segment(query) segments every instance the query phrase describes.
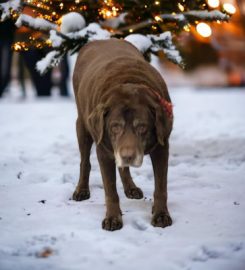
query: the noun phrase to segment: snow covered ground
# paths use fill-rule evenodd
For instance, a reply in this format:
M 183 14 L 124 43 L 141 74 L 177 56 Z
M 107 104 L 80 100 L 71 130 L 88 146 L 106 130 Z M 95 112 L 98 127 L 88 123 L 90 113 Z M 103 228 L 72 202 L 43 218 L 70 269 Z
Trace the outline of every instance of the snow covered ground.
M 198 90 L 178 89 L 170 89 L 175 111 L 175 124 L 171 139 L 171 152 L 169 166 L 169 209 L 173 219 L 173 226 L 163 229 L 150 226 L 153 185 L 153 176 L 150 161 L 146 156 L 142 168 L 132 170 L 136 182 L 144 191 L 145 198 L 137 201 L 127 199 L 123 193 L 122 184 L 118 180 L 118 186 L 123 214 L 124 226 L 122 230 L 114 232 L 108 232 L 101 229 L 101 222 L 104 216 L 104 192 L 95 152 L 92 152 L 91 197 L 88 201 L 78 202 L 70 200 L 78 178 L 79 168 L 79 155 L 75 132 L 76 109 L 73 99 L 67 100 L 57 98 L 37 100 L 29 98 L 25 101 L 8 97 L 0 101 L 0 270 L 41 270 L 45 269 L 56 270 L 118 269 L 167 270 L 187 269 L 192 270 L 245 270 L 245 92 L 234 89 Z

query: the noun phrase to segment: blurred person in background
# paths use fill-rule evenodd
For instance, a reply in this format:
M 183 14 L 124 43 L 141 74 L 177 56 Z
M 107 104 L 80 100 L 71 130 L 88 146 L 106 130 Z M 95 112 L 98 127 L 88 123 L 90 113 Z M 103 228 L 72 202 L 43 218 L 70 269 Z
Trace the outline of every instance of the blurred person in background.
M 68 58 L 66 54 L 63 59 L 57 67 L 53 68 L 52 73 L 52 80 L 53 86 L 59 87 L 58 88 L 60 95 L 60 96 L 67 97 L 70 95 L 69 92 L 68 82 L 69 78 L 70 70 L 68 60 Z
M 0 99 L 5 91 L 6 91 L 11 79 L 11 67 L 13 51 L 11 50 L 11 46 L 14 40 L 14 36 L 15 28 L 14 22 L 11 20 L 7 20 L 4 22 L 0 23 Z
M 24 51 L 20 52 L 21 61 L 19 63 L 23 62 L 27 68 L 29 72 L 32 81 L 35 87 L 37 96 L 50 96 L 51 94 L 52 83 L 51 78 L 51 71 L 46 72 L 44 75 L 40 75 L 36 69 L 36 63 L 40 60 L 46 55 L 47 51 L 46 49 L 42 49 L 30 48 L 26 51 Z M 43 34 L 40 32 L 34 32 L 30 29 L 26 27 L 21 27 L 17 30 L 16 35 L 16 40 L 20 41 L 24 41 L 27 42 L 31 36 L 36 37 L 34 38 L 38 38 Z M 32 16 L 34 15 L 32 9 L 25 6 L 24 10 L 25 14 Z M 22 82 L 21 84 L 23 89 L 24 84 L 23 80 L 24 80 L 22 71 L 20 70 L 19 71 L 19 78 Z M 23 65 L 19 65 L 19 69 L 23 68 Z
M 49 49 L 47 48 L 37 49 L 39 48 L 31 48 L 26 51 L 21 52 L 20 55 L 23 59 L 23 61 L 27 68 L 30 74 L 30 76 L 34 84 L 36 91 L 37 96 L 42 97 L 51 96 L 51 91 L 54 84 L 57 85 L 60 91 L 60 95 L 65 97 L 69 96 L 69 93 L 67 83 L 69 76 L 69 68 L 66 56 L 59 66 L 55 71 L 59 73 L 59 79 L 57 83 L 52 80 L 52 70 L 47 71 L 45 74 L 41 75 L 36 69 L 36 63 L 44 57 L 48 53 Z M 31 36 L 37 39 L 42 39 L 43 34 L 42 32 L 34 31 L 26 27 L 22 27 L 17 30 L 17 41 L 28 41 Z M 24 9 L 25 13 L 31 16 L 35 16 L 31 8 L 25 7 Z M 21 78 L 21 71 L 20 73 L 19 73 Z
M 51 91 L 53 86 L 57 86 L 61 96 L 68 97 L 69 95 L 68 87 L 69 69 L 67 58 L 66 56 L 57 69 L 56 67 L 53 73 L 57 75 L 52 77 L 52 70 L 47 71 L 45 74 L 41 75 L 36 69 L 36 63 L 44 57 L 49 51 L 48 47 L 40 49 L 33 47 L 18 53 L 18 68 L 17 66 L 18 74 L 18 79 L 24 98 L 26 95 L 26 84 L 24 68 L 26 67 L 30 75 L 31 80 L 35 88 L 36 95 L 39 97 L 51 96 Z M 11 68 L 13 51 L 12 51 L 11 47 L 14 41 L 21 41 L 28 42 L 30 37 L 34 37 L 36 39 L 42 39 L 44 34 L 42 32 L 34 31 L 29 28 L 25 27 L 18 28 L 17 31 L 13 21 L 9 19 L 9 20 L 0 23 L 0 98 L 6 90 L 11 80 Z M 25 7 L 24 9 L 25 13 L 31 16 L 35 16 L 31 8 Z

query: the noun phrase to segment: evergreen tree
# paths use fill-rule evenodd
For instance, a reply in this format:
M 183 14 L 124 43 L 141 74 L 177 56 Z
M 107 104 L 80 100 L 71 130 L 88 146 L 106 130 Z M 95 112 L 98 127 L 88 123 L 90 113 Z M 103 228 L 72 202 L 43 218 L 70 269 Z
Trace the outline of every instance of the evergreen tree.
M 83 45 L 90 41 L 98 39 L 106 39 L 111 37 L 124 38 L 135 45 L 139 49 L 148 57 L 151 53 L 157 54 L 159 51 L 163 51 L 168 59 L 177 64 L 182 65 L 183 63 L 179 53 L 172 41 L 172 37 L 177 35 L 182 31 L 190 31 L 191 26 L 195 26 L 201 22 L 213 22 L 228 21 L 230 14 L 224 11 L 220 4 L 215 8 L 211 7 L 206 0 L 124 0 L 55 0 L 51 1 L 43 0 L 27 0 L 23 1 L 17 0 L 11 0 L 0 4 L 0 18 L 2 21 L 10 17 L 15 20 L 18 27 L 22 26 L 26 26 L 43 33 L 42 38 L 38 39 L 32 38 L 27 42 L 18 42 L 12 47 L 16 50 L 27 50 L 31 45 L 40 48 L 44 46 L 48 46 L 52 48 L 50 53 L 36 65 L 42 74 L 48 69 L 60 62 L 64 54 L 77 52 Z M 32 16 L 25 14 L 28 7 L 33 12 Z

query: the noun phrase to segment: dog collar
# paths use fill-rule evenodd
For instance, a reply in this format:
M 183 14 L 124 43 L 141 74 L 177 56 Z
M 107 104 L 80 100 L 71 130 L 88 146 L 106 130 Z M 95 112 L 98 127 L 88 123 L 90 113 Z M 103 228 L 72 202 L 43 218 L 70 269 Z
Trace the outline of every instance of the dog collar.
M 172 103 L 167 101 L 167 100 L 162 97 L 161 97 L 159 93 L 152 89 L 148 90 L 155 95 L 154 96 L 158 99 L 158 100 L 160 104 L 164 109 L 166 113 L 169 118 L 173 118 L 173 107 Z

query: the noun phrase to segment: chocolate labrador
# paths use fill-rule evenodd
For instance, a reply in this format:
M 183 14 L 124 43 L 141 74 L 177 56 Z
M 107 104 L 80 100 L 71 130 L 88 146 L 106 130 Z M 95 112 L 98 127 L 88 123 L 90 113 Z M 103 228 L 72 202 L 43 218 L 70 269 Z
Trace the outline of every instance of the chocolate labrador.
M 86 45 L 80 50 L 75 67 L 73 78 L 73 82 L 78 113 L 78 118 L 76 124 L 78 141 L 81 155 L 80 172 L 80 178 L 72 199 L 78 201 L 87 200 L 90 196 L 89 183 L 91 146 L 95 141 L 97 155 L 103 180 L 106 202 L 106 216 L 102 223 L 103 229 L 111 231 L 121 229 L 123 224 L 121 211 L 116 186 L 116 167 L 118 167 L 126 196 L 132 199 L 141 199 L 143 195 L 141 189 L 136 186 L 131 177 L 129 167 L 141 167 L 144 155 L 149 154 L 152 161 L 155 181 L 154 202 L 152 210 L 153 214 L 151 224 L 157 227 L 171 226 L 172 222 L 167 206 L 167 179 L 169 147 L 168 140 L 172 129 L 173 119 L 171 102 L 166 85 L 161 76 L 144 58 L 140 52 L 132 45 L 124 40 L 111 39 L 104 41 L 94 41 Z

